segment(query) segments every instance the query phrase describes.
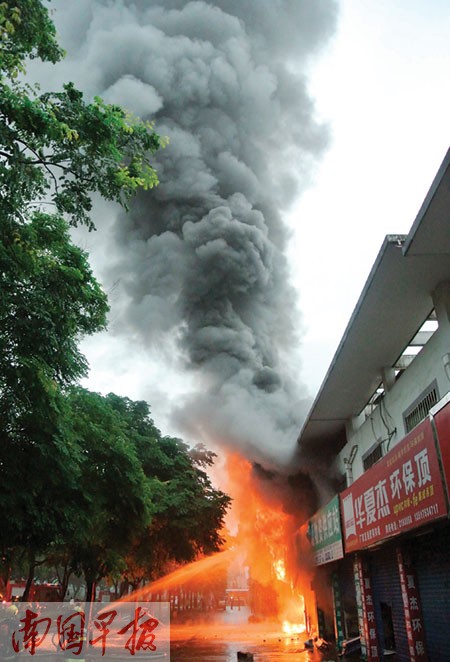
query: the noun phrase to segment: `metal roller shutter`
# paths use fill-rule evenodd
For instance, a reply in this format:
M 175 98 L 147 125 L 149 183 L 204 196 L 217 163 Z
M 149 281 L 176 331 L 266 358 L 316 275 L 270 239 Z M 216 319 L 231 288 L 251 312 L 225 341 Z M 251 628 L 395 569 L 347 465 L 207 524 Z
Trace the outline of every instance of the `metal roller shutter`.
M 424 625 L 426 643 L 429 660 L 450 660 L 449 628 L 450 622 L 450 528 L 448 524 L 444 529 L 431 532 L 414 540 L 412 549 L 419 587 Z
M 395 548 L 390 547 L 370 555 L 371 562 L 372 582 L 378 631 L 380 635 L 382 649 L 388 648 L 392 645 L 389 639 L 392 634 L 395 642 L 395 662 L 410 662 L 401 590 Z M 391 619 L 393 633 L 389 633 L 389 623 Z M 392 659 L 386 656 L 386 660 Z

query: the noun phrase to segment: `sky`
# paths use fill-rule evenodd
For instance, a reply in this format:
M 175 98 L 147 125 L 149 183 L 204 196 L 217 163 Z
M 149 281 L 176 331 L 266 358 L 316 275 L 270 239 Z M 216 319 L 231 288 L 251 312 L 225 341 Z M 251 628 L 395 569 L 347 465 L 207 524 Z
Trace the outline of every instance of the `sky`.
M 314 184 L 299 201 L 290 219 L 296 235 L 290 246 L 290 261 L 295 272 L 306 329 L 302 347 L 302 376 L 314 394 L 319 388 L 386 234 L 408 233 L 449 146 L 450 88 L 449 81 L 450 59 L 450 5 L 439 0 L 344 0 L 341 4 L 338 30 L 329 48 L 315 68 L 311 81 L 313 94 L 323 115 L 331 124 L 332 144 L 319 167 Z
M 286 409 L 291 428 L 300 430 L 301 422 L 322 381 L 386 233 L 407 233 L 449 145 L 450 92 L 448 82 L 449 61 L 450 5 L 442 0 L 343 0 L 338 3 L 337 23 L 331 37 L 333 19 L 322 16 L 323 43 L 313 44 L 307 58 L 297 49 L 300 65 L 293 58 L 289 65 L 294 72 L 299 65 L 309 93 L 315 104 L 314 118 L 307 117 L 312 132 L 322 122 L 322 135 L 317 129 L 317 159 L 289 160 L 289 168 L 300 170 L 308 185 L 299 187 L 289 206 L 280 209 L 287 231 L 286 250 L 291 283 L 296 291 L 286 323 L 300 330 L 287 360 L 291 374 L 298 380 L 300 397 L 309 396 L 297 417 L 291 415 L 292 401 Z M 112 304 L 111 331 L 83 341 L 82 348 L 92 367 L 85 386 L 104 393 L 111 391 L 150 402 L 155 422 L 167 432 L 196 437 L 201 430 L 183 412 L 173 415 L 173 404 L 205 386 L 197 372 L 181 370 L 177 348 L 168 335 L 162 343 L 149 344 L 136 323 L 123 330 L 121 302 L 123 283 L 109 274 L 105 285 Z M 90 252 L 95 270 L 102 278 L 112 245 L 103 239 L 113 232 L 112 224 L 100 223 L 101 238 L 77 232 L 76 240 Z M 210 363 L 210 375 L 222 399 L 208 398 L 192 408 L 203 422 L 208 408 L 223 409 L 231 420 L 238 416 L 235 404 L 231 404 L 225 380 L 217 387 L 217 366 Z M 102 220 L 113 214 L 109 205 L 97 201 L 93 212 Z M 280 401 L 265 388 L 261 408 L 280 406 Z M 70 23 L 59 25 L 68 45 L 77 35 Z M 290 121 L 295 123 L 295 87 L 286 98 L 291 112 Z M 276 55 L 282 53 L 282 42 L 269 34 L 267 40 Z M 291 141 L 290 127 L 286 122 L 279 141 Z M 220 436 L 226 427 L 221 419 L 211 432 Z M 305 107 L 304 93 L 299 87 L 299 109 Z M 129 90 L 138 105 L 142 100 L 135 88 Z M 247 420 L 249 429 L 257 423 L 257 414 Z M 251 382 L 248 397 L 256 395 Z M 82 0 L 79 7 L 86 7 L 90 0 Z M 264 311 L 258 311 L 260 326 Z M 288 149 L 279 151 L 288 158 Z

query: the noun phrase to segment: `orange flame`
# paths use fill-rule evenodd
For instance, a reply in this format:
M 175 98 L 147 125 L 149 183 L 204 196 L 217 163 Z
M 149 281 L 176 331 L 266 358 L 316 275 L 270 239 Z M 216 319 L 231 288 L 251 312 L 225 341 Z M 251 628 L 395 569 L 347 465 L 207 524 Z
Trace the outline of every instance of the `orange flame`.
M 182 567 L 126 597 L 125 600 L 154 599 L 156 594 L 169 596 L 172 590 L 185 586 L 200 590 L 205 581 L 218 576 L 225 577 L 227 588 L 223 601 L 227 609 L 244 606 L 256 620 L 278 622 L 278 627 L 288 636 L 298 635 L 311 630 L 310 614 L 314 611 L 311 604 L 312 596 L 308 564 L 300 555 L 298 544 L 299 520 L 291 514 L 284 511 L 278 496 L 274 495 L 262 481 L 256 480 L 251 463 L 236 454 L 227 458 L 221 487 L 233 497 L 233 507 L 226 524 L 232 532 L 228 537 L 228 549 Z M 226 473 L 226 484 L 222 483 Z
M 278 559 L 273 563 L 273 567 L 276 577 L 279 581 L 283 581 L 286 582 L 286 572 L 285 565 L 283 559 Z
M 284 620 L 282 624 L 282 630 L 285 634 L 290 635 L 295 635 L 304 633 L 306 630 L 306 625 L 302 623 L 303 624 L 293 624 L 286 620 Z
M 250 606 L 256 615 L 279 620 L 286 634 L 297 634 L 308 629 L 308 617 L 304 594 L 311 593 L 307 559 L 300 558 L 297 542 L 299 525 L 298 518 L 284 511 L 278 497 L 271 493 L 269 480 L 269 489 L 263 482 L 255 480 L 251 464 L 238 455 L 232 455 L 227 458 L 227 467 L 228 482 L 225 488 L 233 498 L 233 509 L 232 516 L 236 521 L 236 547 L 240 552 L 242 562 L 248 565 L 250 578 L 249 584 Z

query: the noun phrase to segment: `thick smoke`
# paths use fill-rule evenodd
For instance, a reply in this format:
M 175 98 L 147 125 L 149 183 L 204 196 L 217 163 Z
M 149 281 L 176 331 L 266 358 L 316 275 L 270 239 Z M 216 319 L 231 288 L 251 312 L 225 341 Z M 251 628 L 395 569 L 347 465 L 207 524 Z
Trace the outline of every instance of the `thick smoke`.
M 281 215 L 309 182 L 311 169 L 328 144 L 328 130 L 316 120 L 306 76 L 311 58 L 333 31 L 337 11 L 333 0 L 128 0 L 121 1 L 81 0 L 70 3 L 60 0 L 54 3 L 54 18 L 69 57 L 60 69 L 61 81 L 70 77 L 88 94 L 100 94 L 106 101 L 121 103 L 144 119 L 154 118 L 158 132 L 170 138 L 170 145 L 155 158 L 161 184 L 156 190 L 139 196 L 130 214 L 118 217 L 113 228 L 114 248 L 101 272 L 106 286 L 116 282 L 111 332 L 141 341 L 151 353 L 166 346 L 176 351 L 182 366 L 193 373 L 191 393 L 173 407 L 172 416 L 190 439 L 218 442 L 244 451 L 250 460 L 281 465 L 289 463 L 306 409 L 305 389 L 298 386 L 299 315 L 283 252 L 290 237 Z

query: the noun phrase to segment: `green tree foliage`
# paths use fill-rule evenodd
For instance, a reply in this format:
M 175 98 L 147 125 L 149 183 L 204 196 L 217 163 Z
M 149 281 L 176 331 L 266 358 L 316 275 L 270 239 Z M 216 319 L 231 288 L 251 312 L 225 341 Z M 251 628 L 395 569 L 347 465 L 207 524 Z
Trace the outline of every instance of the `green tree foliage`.
M 221 543 L 220 531 L 230 498 L 213 488 L 204 468 L 213 462 L 213 455 L 200 447 L 192 451 L 180 440 L 162 436 L 151 420 L 147 404 L 112 395 L 104 397 L 73 386 L 87 371 L 87 363 L 77 347 L 80 337 L 106 327 L 107 299 L 91 272 L 86 254 L 70 242 L 69 225 L 83 224 L 92 229 L 91 194 L 95 192 L 126 207 L 136 189 L 153 187 L 158 179 L 149 159 L 163 143 L 150 124 L 139 121 L 117 106 L 106 105 L 99 97 L 87 103 L 70 82 L 59 92 L 42 94 L 22 81 L 28 57 L 56 63 L 63 55 L 45 5 L 39 0 L 12 0 L 0 3 L 0 259 L 0 509 L 0 564 L 5 581 L 15 559 L 28 566 L 31 580 L 35 566 L 47 557 L 64 568 L 64 585 L 70 572 L 84 573 L 90 591 L 97 580 L 108 574 L 148 577 L 156 576 L 168 561 L 182 562 L 217 549 Z
M 0 417 L 13 407 L 14 399 L 23 405 L 30 401 L 37 404 L 41 398 L 39 393 L 48 395 L 56 385 L 65 386 L 87 373 L 87 363 L 76 346 L 80 335 L 89 334 L 105 326 L 107 307 L 106 296 L 92 275 L 86 254 L 71 243 L 66 223 L 59 217 L 36 213 L 27 224 L 2 224 L 0 248 L 0 272 L 2 279 L 0 291 L 0 390 L 1 394 Z
M 55 29 L 44 3 L 39 0 L 11 0 L 0 3 L 0 441 L 0 508 L 3 514 L 0 536 L 2 574 L 6 579 L 14 556 L 25 550 L 31 561 L 51 543 L 64 539 L 74 512 L 72 497 L 83 466 L 79 454 L 84 451 L 74 439 L 68 420 L 68 404 L 62 390 L 87 373 L 87 363 L 77 347 L 80 336 L 105 328 L 107 308 L 106 297 L 91 272 L 86 254 L 71 243 L 69 225 L 84 224 L 92 229 L 91 194 L 95 192 L 126 207 L 137 187 L 149 188 L 158 182 L 149 158 L 162 143 L 150 124 L 141 122 L 119 107 L 105 104 L 99 97 L 88 103 L 70 82 L 56 93 L 44 93 L 24 83 L 23 76 L 29 57 L 55 64 L 64 55 L 55 38 Z
M 104 327 L 107 308 L 106 297 L 90 271 L 86 254 L 71 243 L 65 221 L 59 217 L 36 213 L 27 223 L 1 223 L 0 246 L 0 443 L 0 508 L 5 515 L 0 528 L 0 547 L 6 559 L 22 548 L 38 553 L 70 527 L 70 515 L 73 511 L 72 493 L 79 470 L 77 460 L 78 447 L 67 432 L 67 404 L 60 390 L 87 372 L 87 364 L 77 346 L 79 336 Z M 7 561 L 3 570 L 6 577 L 9 565 Z
M 138 120 L 119 106 L 105 104 L 98 96 L 90 103 L 85 103 L 82 93 L 69 82 L 60 92 L 39 94 L 38 90 L 22 83 L 17 74 L 25 70 L 26 57 L 38 57 L 44 61 L 57 62 L 63 55 L 55 40 L 55 31 L 46 9 L 39 0 L 15 0 L 0 4 L 0 91 L 2 102 L 0 112 L 0 211 L 3 219 L 26 220 L 34 206 L 50 204 L 72 224 L 84 223 L 93 229 L 94 225 L 89 215 L 92 206 L 90 194 L 96 190 L 108 200 L 115 200 L 126 207 L 130 198 L 138 188 L 149 189 L 158 183 L 157 176 L 149 158 L 162 144 L 161 138 L 154 132 L 151 123 Z
M 103 577 L 123 567 L 123 559 L 134 539 L 138 538 L 151 520 L 153 509 L 149 486 L 133 442 L 128 435 L 126 426 L 105 397 L 80 388 L 71 388 L 67 396 L 71 414 L 70 429 L 80 449 L 80 478 L 78 484 L 79 494 L 77 500 L 81 506 L 79 515 L 73 522 L 73 528 L 65 546 L 70 555 L 72 568 L 82 570 L 87 583 L 89 600 L 94 583 Z
M 150 525 L 142 536 L 137 539 L 127 559 L 128 578 L 132 584 L 136 584 L 138 579 L 157 577 L 170 561 L 181 562 L 191 561 L 199 555 L 217 551 L 223 542 L 221 535 L 225 513 L 230 503 L 230 497 L 212 486 L 210 479 L 202 467 L 213 464 L 215 455 L 200 445 L 192 449 L 179 439 L 162 436 L 151 420 L 148 404 L 142 401 L 136 402 L 110 394 L 106 396 L 126 424 L 128 437 L 132 439 L 150 485 L 154 514 Z
M 111 394 L 105 397 L 80 388 L 71 388 L 67 396 L 70 412 L 71 435 L 79 448 L 78 494 L 74 497 L 81 507 L 73 519 L 71 531 L 62 543 L 54 546 L 52 552 L 55 562 L 74 572 L 83 571 L 90 593 L 94 584 L 107 575 L 122 575 L 134 586 L 144 579 L 158 576 L 169 561 L 186 562 L 201 554 L 219 550 L 223 520 L 230 501 L 229 497 L 213 488 L 208 477 L 192 458 L 188 447 L 178 439 L 163 437 L 151 420 L 148 404 Z
M 1 40 L 0 63 L 0 71 L 3 76 L 14 79 L 20 72 L 24 72 L 24 61 L 26 57 L 33 58 L 37 57 L 44 61 L 55 63 L 63 56 L 64 52 L 57 43 L 55 27 L 42 3 L 35 0 L 9 1 L 0 3 L 0 36 Z

